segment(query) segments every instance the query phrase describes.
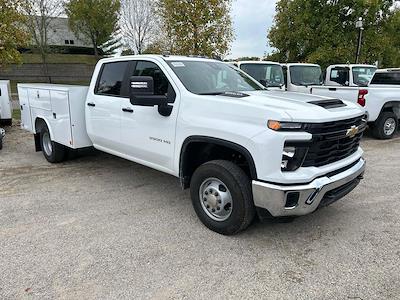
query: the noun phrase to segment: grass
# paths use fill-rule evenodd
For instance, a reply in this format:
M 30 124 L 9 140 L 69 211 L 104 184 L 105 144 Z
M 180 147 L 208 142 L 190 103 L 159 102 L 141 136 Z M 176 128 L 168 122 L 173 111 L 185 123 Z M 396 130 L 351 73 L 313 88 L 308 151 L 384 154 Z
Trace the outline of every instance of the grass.
M 12 113 L 12 118 L 16 120 L 21 120 L 21 111 L 18 109 L 14 109 Z

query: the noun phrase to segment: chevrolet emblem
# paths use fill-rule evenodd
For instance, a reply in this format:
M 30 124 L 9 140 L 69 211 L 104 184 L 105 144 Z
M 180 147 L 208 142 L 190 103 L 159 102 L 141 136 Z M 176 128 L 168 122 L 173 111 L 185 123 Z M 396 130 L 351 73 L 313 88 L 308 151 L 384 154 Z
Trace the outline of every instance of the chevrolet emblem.
M 351 128 L 347 130 L 346 135 L 348 137 L 353 138 L 359 131 L 359 127 L 354 125 L 352 126 L 351 127 Z

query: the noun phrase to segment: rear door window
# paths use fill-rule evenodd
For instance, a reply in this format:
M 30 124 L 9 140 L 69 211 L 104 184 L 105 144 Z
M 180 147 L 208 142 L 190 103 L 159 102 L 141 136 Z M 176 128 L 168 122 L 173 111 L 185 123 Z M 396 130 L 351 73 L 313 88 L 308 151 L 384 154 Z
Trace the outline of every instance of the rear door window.
M 105 63 L 102 67 L 97 84 L 95 91 L 95 94 L 101 95 L 118 96 L 122 96 L 127 97 L 126 88 L 123 88 L 123 85 L 127 83 L 125 81 L 124 83 L 125 73 L 129 64 L 129 61 L 120 61 L 122 62 Z
M 371 84 L 391 85 L 400 85 L 400 71 L 398 72 L 391 72 L 379 73 L 375 73 L 375 74 L 371 82 Z

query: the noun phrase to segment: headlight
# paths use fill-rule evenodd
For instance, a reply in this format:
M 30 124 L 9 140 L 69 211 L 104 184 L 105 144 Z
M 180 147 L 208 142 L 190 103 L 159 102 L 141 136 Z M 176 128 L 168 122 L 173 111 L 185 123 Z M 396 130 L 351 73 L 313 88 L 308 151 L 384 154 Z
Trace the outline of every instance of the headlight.
M 272 130 L 278 131 L 282 131 L 299 130 L 303 129 L 303 123 L 293 122 L 282 122 L 274 120 L 269 120 L 268 123 L 268 128 Z
M 287 145 L 283 148 L 281 167 L 281 171 L 294 171 L 298 169 L 302 164 L 308 151 L 308 147 L 298 147 Z

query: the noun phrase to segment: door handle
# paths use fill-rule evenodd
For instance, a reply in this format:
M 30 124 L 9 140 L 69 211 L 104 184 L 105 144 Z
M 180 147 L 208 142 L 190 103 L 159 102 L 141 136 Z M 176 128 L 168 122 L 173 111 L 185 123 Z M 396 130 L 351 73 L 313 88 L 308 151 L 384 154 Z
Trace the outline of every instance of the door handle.
M 122 108 L 123 113 L 124 112 L 132 113 L 135 111 L 133 109 L 129 108 Z
M 95 103 L 87 103 L 87 106 L 94 107 L 95 107 Z
M 329 91 L 336 91 L 338 89 L 334 88 L 329 88 Z

